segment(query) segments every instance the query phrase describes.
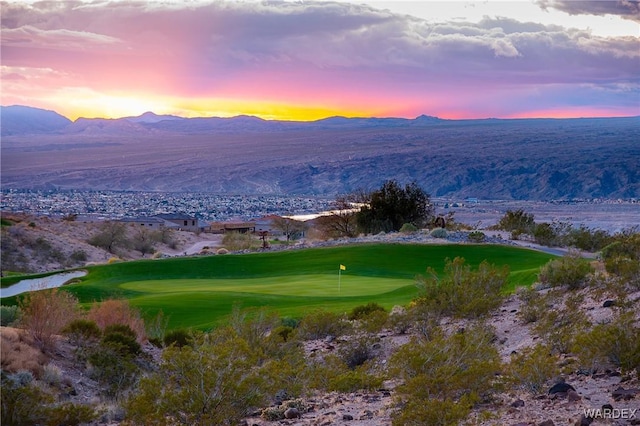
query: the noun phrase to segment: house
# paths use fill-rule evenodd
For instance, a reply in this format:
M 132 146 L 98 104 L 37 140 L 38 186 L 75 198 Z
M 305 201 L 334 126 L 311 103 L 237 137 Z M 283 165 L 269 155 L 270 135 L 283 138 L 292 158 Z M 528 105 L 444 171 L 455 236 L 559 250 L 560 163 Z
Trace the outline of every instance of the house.
M 202 230 L 197 218 L 189 215 L 183 214 L 178 213 L 178 214 L 173 213 L 171 214 L 159 214 L 154 217 L 164 221 L 177 227 L 177 229 L 187 231 L 197 232 Z
M 159 218 L 153 217 L 135 217 L 131 218 L 123 218 L 118 221 L 135 226 L 146 227 L 154 229 L 159 229 L 165 227 L 165 222 Z
M 255 223 L 253 222 L 212 222 L 210 225 L 210 232 L 214 233 L 223 234 L 228 232 L 251 233 L 256 232 Z

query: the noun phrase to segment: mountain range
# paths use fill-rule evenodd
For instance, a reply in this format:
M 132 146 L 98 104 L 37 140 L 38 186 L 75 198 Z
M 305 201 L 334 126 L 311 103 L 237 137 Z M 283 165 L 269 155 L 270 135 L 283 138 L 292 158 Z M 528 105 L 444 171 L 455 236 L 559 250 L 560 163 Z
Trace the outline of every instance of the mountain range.
M 310 122 L 264 120 L 253 116 L 194 118 L 185 118 L 148 112 L 140 116 L 115 119 L 79 119 L 72 121 L 55 112 L 22 106 L 10 106 L 1 108 L 2 188 L 96 189 L 207 192 L 243 194 L 285 194 L 332 195 L 360 189 L 375 189 L 387 178 L 407 182 L 414 180 L 433 196 L 496 199 L 541 200 L 583 198 L 640 198 L 640 117 L 560 119 L 512 119 L 446 120 L 423 115 L 414 119 L 333 117 Z

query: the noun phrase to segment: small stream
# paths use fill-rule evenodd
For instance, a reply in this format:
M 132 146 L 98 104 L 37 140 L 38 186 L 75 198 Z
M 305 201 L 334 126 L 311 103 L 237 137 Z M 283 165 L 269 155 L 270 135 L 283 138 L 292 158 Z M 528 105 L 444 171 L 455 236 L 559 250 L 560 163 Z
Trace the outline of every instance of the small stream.
M 71 272 L 66 272 L 39 278 L 22 280 L 9 287 L 0 289 L 0 298 L 9 297 L 31 291 L 41 290 L 59 287 L 72 279 L 84 276 L 88 273 L 85 271 L 73 271 Z

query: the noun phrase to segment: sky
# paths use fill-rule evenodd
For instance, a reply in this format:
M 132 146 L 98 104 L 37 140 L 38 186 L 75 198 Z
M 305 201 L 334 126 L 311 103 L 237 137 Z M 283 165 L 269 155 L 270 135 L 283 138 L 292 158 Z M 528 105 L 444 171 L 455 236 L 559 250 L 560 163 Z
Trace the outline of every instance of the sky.
M 196 0 L 132 1 L 1 1 L 1 105 L 24 105 L 53 110 L 73 120 L 79 118 L 136 116 L 148 111 L 187 117 L 253 115 L 266 119 L 313 120 L 335 115 L 413 118 L 422 114 L 452 119 L 471 118 L 587 117 L 640 115 L 640 2 L 636 0 L 580 1 L 570 0 L 470 1 L 268 1 L 200 1 Z

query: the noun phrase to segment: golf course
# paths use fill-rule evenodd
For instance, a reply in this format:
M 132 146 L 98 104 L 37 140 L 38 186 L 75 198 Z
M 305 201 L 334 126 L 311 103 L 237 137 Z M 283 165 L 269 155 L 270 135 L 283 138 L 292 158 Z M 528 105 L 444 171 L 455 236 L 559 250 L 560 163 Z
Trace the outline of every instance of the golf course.
M 505 291 L 512 291 L 516 286 L 529 285 L 535 281 L 539 268 L 554 256 L 536 251 L 504 245 L 434 244 L 365 244 L 356 245 L 269 252 L 132 261 L 87 267 L 88 274 L 64 287 L 76 295 L 81 303 L 88 304 L 110 298 L 126 298 L 146 316 L 154 316 L 161 310 L 169 319 L 169 328 L 182 327 L 207 330 L 222 322 L 231 312 L 235 303 L 243 308 L 268 307 L 282 316 L 301 317 L 312 310 L 323 309 L 338 312 L 346 312 L 359 305 L 375 302 L 389 309 L 395 305 L 405 305 L 419 293 L 414 280 L 430 267 L 441 274 L 447 258 L 462 257 L 474 268 L 484 260 L 497 266 L 508 265 L 510 272 L 509 284 Z

